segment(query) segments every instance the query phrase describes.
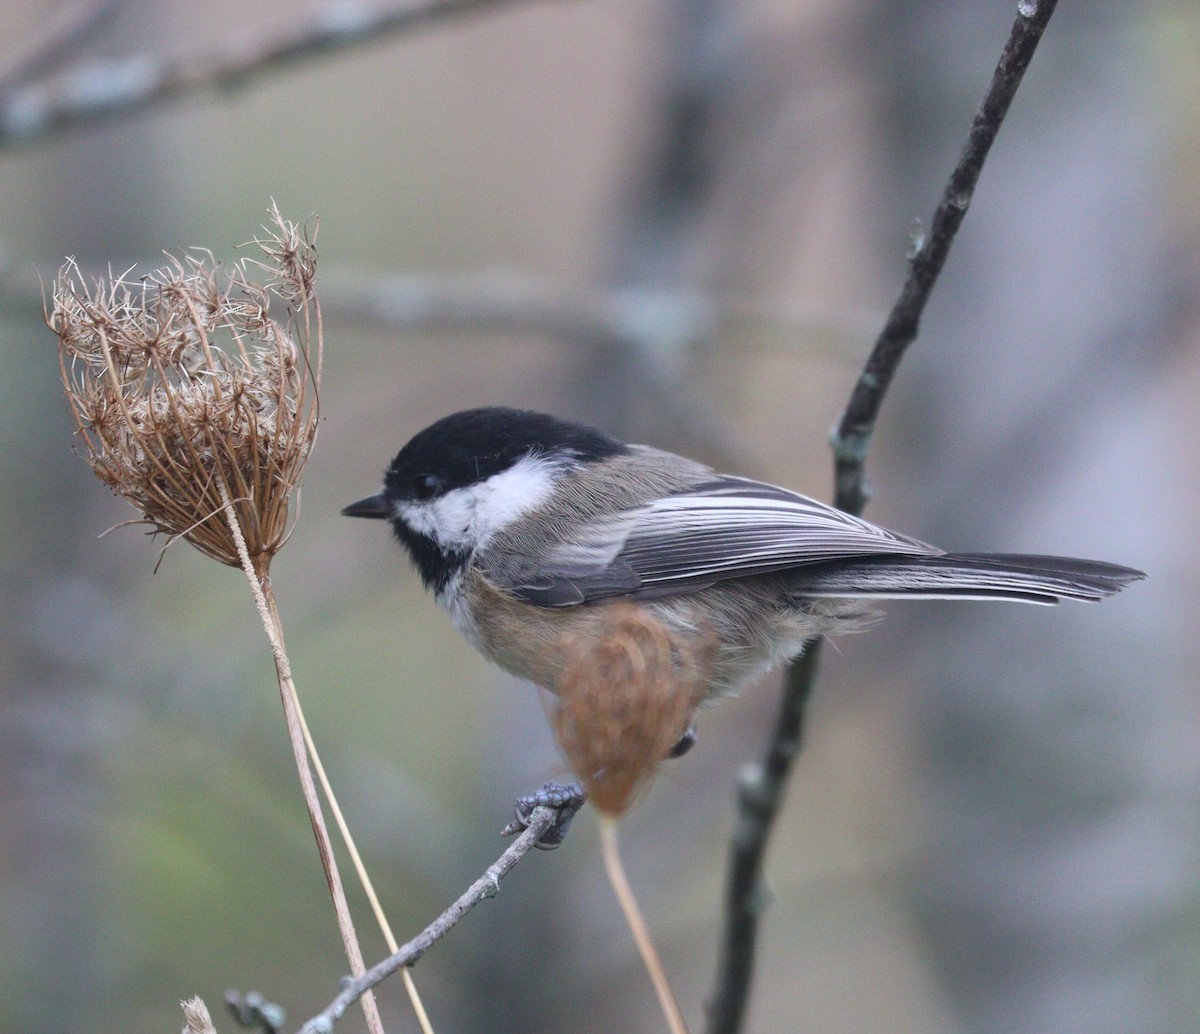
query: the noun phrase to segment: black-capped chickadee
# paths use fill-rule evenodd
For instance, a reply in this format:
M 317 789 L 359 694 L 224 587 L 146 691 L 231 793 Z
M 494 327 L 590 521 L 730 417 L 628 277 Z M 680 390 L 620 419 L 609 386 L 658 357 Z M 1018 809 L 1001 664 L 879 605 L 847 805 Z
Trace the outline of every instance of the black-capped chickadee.
M 449 415 L 414 436 L 387 468 L 382 491 L 344 508 L 343 515 L 389 520 L 440 605 L 479 652 L 511 673 L 553 691 L 565 661 L 564 643 L 585 641 L 599 629 L 601 608 L 615 599 L 650 607 L 673 634 L 717 646 L 711 653 L 708 697 L 733 692 L 784 660 L 797 656 L 810 638 L 862 628 L 870 619 L 869 601 L 888 598 L 995 599 L 1054 605 L 1062 599 L 1099 600 L 1144 577 L 1141 571 L 1102 562 L 1054 556 L 952 553 L 879 527 L 796 492 L 740 477 L 719 474 L 698 462 L 644 445 L 627 445 L 597 430 L 542 414 L 503 408 L 480 408 Z

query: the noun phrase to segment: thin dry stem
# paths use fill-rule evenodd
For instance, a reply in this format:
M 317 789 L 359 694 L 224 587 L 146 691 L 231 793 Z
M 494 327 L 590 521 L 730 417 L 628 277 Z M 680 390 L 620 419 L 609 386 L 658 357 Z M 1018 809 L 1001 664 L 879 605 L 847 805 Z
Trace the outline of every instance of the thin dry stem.
M 683 736 L 705 692 L 712 651 L 707 640 L 676 633 L 643 608 L 616 603 L 605 610 L 597 635 L 567 644 L 567 663 L 557 688 L 559 703 L 553 715 L 554 730 L 560 746 L 600 814 L 602 851 L 608 876 L 653 984 L 672 1034 L 686 1034 L 686 1026 L 620 861 L 615 820 L 637 801 L 664 759 Z
M 262 572 L 256 569 L 223 479 L 218 474 L 218 488 L 222 496 L 228 525 L 241 566 L 248 580 L 276 660 L 277 677 L 287 725 L 303 793 L 335 911 L 346 954 L 354 977 L 361 977 L 366 969 L 313 778 L 306 742 L 298 716 L 299 705 L 269 579 L 266 575 L 266 560 Z M 373 994 L 367 994 L 361 999 L 369 1030 L 374 1034 L 383 1034 L 382 1022 Z
M 399 945 L 384 912 L 375 889 L 326 773 L 297 696 L 295 700 L 296 713 L 309 755 L 325 796 L 374 915 L 390 951 L 394 955 L 399 951 Z M 423 1034 L 434 1034 L 432 1024 L 424 1007 L 411 972 L 406 968 L 401 971 L 401 977 Z
M 678 1002 L 671 988 L 660 958 L 655 948 L 646 923 L 625 873 L 619 850 L 616 819 L 609 815 L 601 814 L 599 821 L 602 853 L 608 877 L 652 981 L 671 1034 L 687 1034 L 687 1028 Z
M 283 640 L 281 621 L 268 578 L 254 573 L 239 527 L 232 526 L 232 532 L 239 548 L 239 555 L 275 658 L 285 710 L 290 707 L 303 740 L 303 744 L 334 818 L 377 922 L 392 953 L 398 951 L 398 945 L 324 767 L 315 742 L 308 727 L 291 674 L 290 663 Z M 312 774 L 305 780 L 306 765 L 300 776 L 322 859 L 329 858 L 326 874 L 354 976 L 359 977 L 365 965 L 352 923 L 347 927 L 342 926 L 343 914 L 348 922 L 350 917 L 331 845 L 320 847 L 321 833 L 325 828 L 318 801 L 309 799 L 308 787 Z M 423 1034 L 435 1034 L 411 973 L 405 969 L 402 979 Z M 374 999 L 364 999 L 364 1011 L 376 1010 Z M 221 485 L 230 521 L 236 520 Z M 300 765 L 300 754 L 293 741 L 293 747 Z M 293 724 L 289 718 L 289 733 Z

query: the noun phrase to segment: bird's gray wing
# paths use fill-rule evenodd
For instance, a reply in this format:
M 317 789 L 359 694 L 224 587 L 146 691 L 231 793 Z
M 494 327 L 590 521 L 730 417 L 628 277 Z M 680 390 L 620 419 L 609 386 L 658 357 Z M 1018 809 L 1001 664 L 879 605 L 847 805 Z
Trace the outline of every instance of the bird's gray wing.
M 519 598 L 541 607 L 567 606 L 620 595 L 643 600 L 673 595 L 729 579 L 768 573 L 843 558 L 875 555 L 936 556 L 944 551 L 874 525 L 803 495 L 748 479 L 720 475 L 688 489 L 577 528 L 570 540 L 558 543 L 499 581 Z

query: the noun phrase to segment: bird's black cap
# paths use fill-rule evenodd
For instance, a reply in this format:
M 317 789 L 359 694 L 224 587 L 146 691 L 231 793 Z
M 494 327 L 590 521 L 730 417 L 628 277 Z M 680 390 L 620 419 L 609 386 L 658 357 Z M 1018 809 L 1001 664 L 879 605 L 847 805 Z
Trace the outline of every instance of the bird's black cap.
M 626 445 L 596 429 L 537 412 L 498 407 L 465 410 L 444 417 L 414 436 L 397 455 L 385 474 L 385 495 L 388 499 L 420 498 L 477 483 L 512 466 L 529 454 L 566 455 L 583 462 L 602 460 L 628 451 Z M 374 512 L 353 514 L 360 516 L 375 516 Z M 438 483 L 433 489 L 431 478 Z
M 383 491 L 350 504 L 341 511 L 346 516 L 391 520 L 395 533 L 409 551 L 425 584 L 439 592 L 469 559 L 465 549 L 444 546 L 400 517 L 393 504 L 431 500 L 454 490 L 475 484 L 506 470 L 528 455 L 564 456 L 578 462 L 599 461 L 628 451 L 628 446 L 597 430 L 537 412 L 497 407 L 488 407 L 457 412 L 441 419 L 414 436 L 396 456 L 386 471 Z

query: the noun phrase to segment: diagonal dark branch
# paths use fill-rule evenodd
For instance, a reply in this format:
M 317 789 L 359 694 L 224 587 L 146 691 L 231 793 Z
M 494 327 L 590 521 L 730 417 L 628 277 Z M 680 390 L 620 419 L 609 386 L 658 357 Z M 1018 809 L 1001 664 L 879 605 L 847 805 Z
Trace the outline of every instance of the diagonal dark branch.
M 436 25 L 461 15 L 483 13 L 508 6 L 513 0 L 410 0 L 404 3 L 389 3 L 372 10 L 332 4 L 296 28 L 273 37 L 243 41 L 220 52 L 195 56 L 144 54 L 104 64 L 80 67 L 54 87 L 38 82 L 24 82 L 11 89 L 0 90 L 0 149 L 26 146 L 73 129 L 102 123 L 207 90 L 231 90 L 273 71 L 398 34 Z
M 960 159 L 949 179 L 933 219 L 928 238 L 913 257 L 909 276 L 872 350 L 832 440 L 835 459 L 836 505 L 845 510 L 860 514 L 867 500 L 864 485 L 865 460 L 880 407 L 907 347 L 917 336 L 920 318 L 967 209 L 984 161 L 1056 4 L 1056 0 L 1020 0 L 1017 17 L 971 129 Z M 715 990 L 709 1008 L 709 1034 L 735 1034 L 742 1029 L 752 976 L 758 923 L 766 898 L 761 862 L 801 744 L 804 710 L 815 679 L 818 642 L 813 641 L 788 671 L 778 718 L 763 761 L 747 767 L 738 783 L 738 813 L 732 840 L 723 931 Z
M 768 904 L 768 892 L 762 877 L 762 866 L 767 843 L 784 798 L 792 765 L 801 748 L 805 710 L 817 668 L 820 640 L 810 642 L 801 657 L 789 668 L 777 718 L 763 760 L 745 765 L 737 780 L 737 814 L 732 836 L 725 904 L 725 923 L 718 961 L 718 983 L 708 1007 L 709 1034 L 731 1034 L 741 1029 L 750 989 L 760 915 Z
M 984 98 L 976 114 L 960 158 L 949 179 L 930 226 L 928 236 L 911 259 L 910 272 L 865 365 L 832 439 L 835 462 L 835 506 L 860 515 L 868 498 L 865 486 L 865 459 L 882 402 L 905 352 L 918 335 L 920 318 L 947 257 L 956 234 L 970 204 L 983 165 L 1058 0 L 1020 0 L 1017 17 Z

